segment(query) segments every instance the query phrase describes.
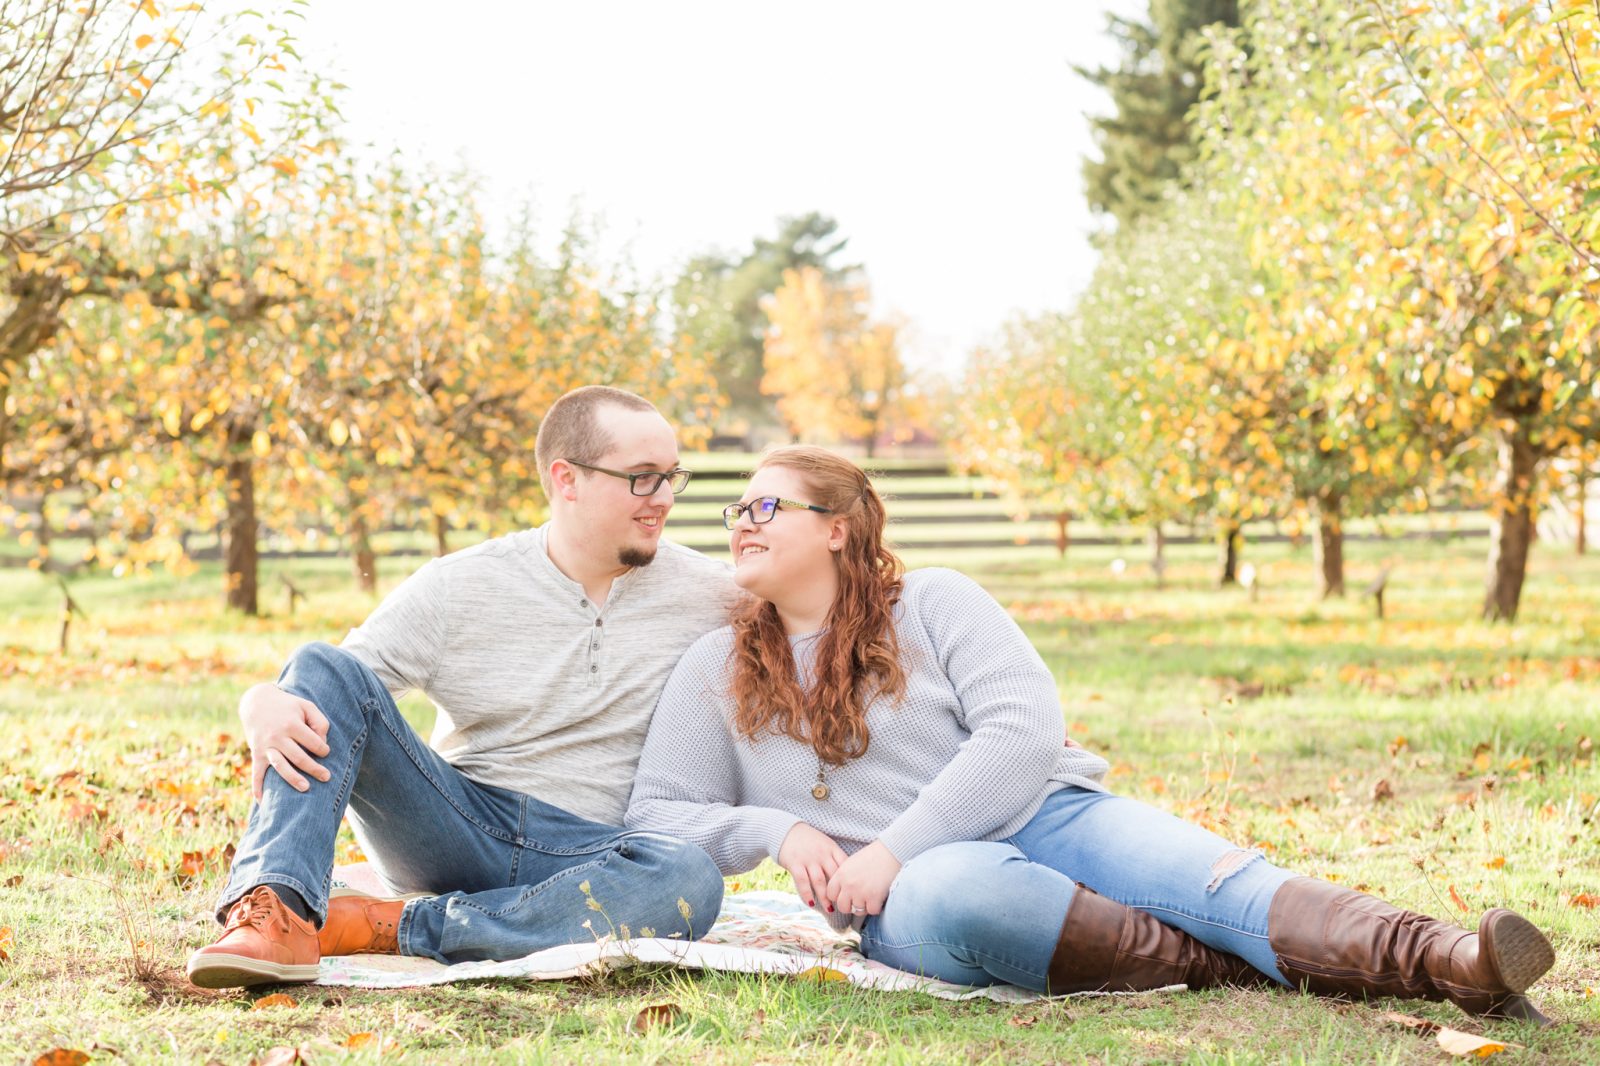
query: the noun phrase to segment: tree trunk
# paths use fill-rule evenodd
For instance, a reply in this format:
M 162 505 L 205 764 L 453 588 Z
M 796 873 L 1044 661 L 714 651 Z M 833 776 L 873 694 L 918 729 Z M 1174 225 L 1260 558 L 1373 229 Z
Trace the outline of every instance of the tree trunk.
M 1149 542 L 1152 553 L 1152 570 L 1155 576 L 1157 588 L 1164 588 L 1164 577 L 1167 565 L 1165 556 L 1166 540 L 1163 525 L 1159 520 L 1152 525 L 1149 536 Z
M 228 439 L 228 456 L 225 472 L 227 510 L 224 525 L 225 530 L 224 549 L 227 607 L 252 616 L 258 615 L 258 557 L 257 542 L 258 528 L 254 495 L 253 456 L 249 446 L 254 426 L 248 419 L 230 424 Z
M 1238 583 L 1238 571 L 1243 544 L 1242 524 L 1236 521 L 1223 522 L 1220 528 L 1219 545 L 1219 571 L 1217 583 L 1220 587 Z
M 1071 513 L 1067 511 L 1061 511 L 1054 515 L 1056 527 L 1055 545 L 1058 551 L 1058 557 L 1064 557 L 1070 544 L 1069 524 L 1071 519 Z
M 10 419 L 5 413 L 5 400 L 10 390 L 10 383 L 20 377 L 30 357 L 53 338 L 59 326 L 61 311 L 68 295 L 65 283 L 54 276 L 31 274 L 13 279 L 9 295 L 14 298 L 10 311 L 0 322 L 0 459 L 3 459 L 10 436 Z M 0 485 L 5 484 L 14 471 L 0 469 Z
M 371 543 L 369 530 L 365 517 L 357 513 L 353 519 L 350 532 L 353 554 L 354 571 L 358 586 L 363 592 L 375 592 L 377 585 L 377 559 Z
M 1483 617 L 1490 621 L 1515 619 L 1526 574 L 1527 563 L 1535 532 L 1534 496 L 1541 454 L 1530 439 L 1527 425 L 1515 421 L 1511 430 L 1498 430 L 1498 461 L 1491 505 L 1492 524 Z
M 449 554 L 448 536 L 449 528 L 448 523 L 444 516 L 434 513 L 433 518 L 434 533 L 436 544 L 436 556 L 442 557 Z
M 1320 580 L 1320 595 L 1323 600 L 1345 596 L 1342 518 L 1342 495 L 1329 489 L 1314 498 L 1318 526 L 1315 552 Z
M 1586 470 L 1580 469 L 1577 478 L 1577 501 L 1575 546 L 1577 555 L 1582 556 L 1586 554 L 1587 535 L 1587 527 L 1588 479 Z

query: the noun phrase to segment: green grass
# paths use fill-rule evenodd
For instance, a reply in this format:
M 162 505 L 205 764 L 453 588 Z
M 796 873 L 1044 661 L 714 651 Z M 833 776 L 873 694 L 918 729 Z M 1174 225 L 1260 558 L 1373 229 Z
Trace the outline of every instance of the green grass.
M 0 926 L 13 930 L 8 962 L 0 963 L 0 1060 L 20 1061 L 62 1045 L 129 1062 L 246 1062 L 276 1045 L 306 1045 L 316 1061 L 376 1061 L 376 1054 L 338 1049 L 352 1033 L 376 1032 L 398 1044 L 382 1061 L 543 1062 L 1344 1062 L 1439 1063 L 1444 1057 L 1432 1041 L 1380 1022 L 1378 1009 L 1263 991 L 1208 992 L 1130 1000 L 1070 1000 L 1015 1007 L 875 993 L 785 979 L 654 971 L 548 984 L 493 982 L 409 991 L 291 988 L 297 1007 L 252 1011 L 249 993 L 201 994 L 181 980 L 185 954 L 214 936 L 208 909 L 248 809 L 233 705 L 246 684 L 269 675 L 301 641 L 340 638 L 375 602 L 354 589 L 342 559 L 268 561 L 263 568 L 265 618 L 225 617 L 214 566 L 187 577 L 78 577 L 71 586 L 90 618 L 73 622 L 69 655 L 55 654 L 60 601 L 52 583 L 30 570 L 0 571 L 0 885 Z M 1492 628 L 1477 621 L 1482 544 L 1352 544 L 1353 584 L 1392 564 L 1387 621 L 1375 621 L 1369 601 L 1313 602 L 1309 549 L 1250 547 L 1263 579 L 1259 598 L 1210 588 L 1212 550 L 1203 545 L 1172 548 L 1167 589 L 1154 588 L 1140 548 L 1113 545 L 1072 551 L 1063 563 L 1041 548 L 907 552 L 913 565 L 953 565 L 975 574 L 1022 622 L 1058 676 L 1068 728 L 1113 763 L 1112 787 L 1210 825 L 1298 870 L 1368 887 L 1399 903 L 1470 922 L 1487 906 L 1515 905 L 1551 933 L 1559 963 L 1534 991 L 1561 1026 L 1544 1032 L 1468 1019 L 1446 1004 L 1385 1005 L 1528 1045 L 1500 1062 L 1600 1062 L 1600 911 L 1571 904 L 1580 893 L 1600 894 L 1600 777 L 1592 751 L 1600 732 L 1600 562 L 1538 548 L 1519 623 Z M 676 1003 L 680 1022 L 635 1035 L 627 1024 L 643 1006 Z M 310 593 L 293 618 L 286 617 L 280 571 Z M 422 561 L 411 557 L 382 562 L 385 589 Z M 404 708 L 419 730 L 430 727 L 432 707 L 412 698 Z M 738 880 L 745 887 L 782 885 L 771 865 Z M 198 856 L 199 875 L 186 877 L 185 852 Z

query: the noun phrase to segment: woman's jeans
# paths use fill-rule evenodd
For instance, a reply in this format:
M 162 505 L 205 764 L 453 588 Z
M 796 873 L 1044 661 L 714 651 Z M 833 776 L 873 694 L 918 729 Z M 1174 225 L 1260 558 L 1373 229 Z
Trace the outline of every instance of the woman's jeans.
M 954 843 L 930 849 L 909 861 L 896 878 L 882 914 L 868 918 L 861 932 L 865 955 L 897 968 L 956 983 L 982 985 L 1005 982 L 1047 992 L 1046 975 L 1077 881 L 1108 898 L 1149 913 L 1212 947 L 1238 956 L 1269 977 L 1286 985 L 1267 940 L 1267 912 L 1277 887 L 1295 876 L 1208 831 L 1141 802 L 1071 786 L 1053 793 L 1021 831 L 1003 841 Z
M 720 908 L 724 881 L 704 851 L 670 837 L 594 823 L 527 795 L 470 781 L 424 743 L 407 724 L 378 678 L 351 654 L 323 643 L 299 648 L 279 678 L 278 686 L 316 705 L 329 720 L 329 755 L 319 760 L 332 774 L 327 783 L 311 779 L 309 792 L 299 793 L 271 770 L 236 855 L 217 915 L 258 884 L 282 885 L 300 894 L 320 922 L 326 917 L 337 830 L 347 810 L 359 843 L 383 879 L 396 891 L 438 894 L 406 905 L 398 930 L 399 951 L 447 962 L 516 958 L 553 945 L 590 941 L 604 935 L 696 938 L 708 931 Z

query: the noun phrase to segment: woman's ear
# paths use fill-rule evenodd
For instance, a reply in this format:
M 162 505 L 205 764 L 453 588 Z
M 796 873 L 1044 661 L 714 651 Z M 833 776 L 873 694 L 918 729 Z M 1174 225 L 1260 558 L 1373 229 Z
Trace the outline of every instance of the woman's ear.
M 848 536 L 848 521 L 842 517 L 835 517 L 830 523 L 828 546 L 831 552 L 838 552 L 842 550 L 847 542 Z

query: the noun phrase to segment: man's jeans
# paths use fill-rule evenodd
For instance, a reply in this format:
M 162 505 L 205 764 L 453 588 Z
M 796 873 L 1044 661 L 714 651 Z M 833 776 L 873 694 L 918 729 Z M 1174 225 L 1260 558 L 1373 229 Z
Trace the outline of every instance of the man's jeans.
M 384 880 L 397 891 L 438 894 L 406 905 L 398 930 L 399 952 L 448 962 L 516 958 L 550 946 L 587 941 L 606 934 L 692 938 L 703 935 L 717 918 L 724 886 L 719 871 L 704 851 L 670 837 L 590 822 L 527 795 L 473 782 L 449 765 L 410 729 L 376 675 L 349 653 L 320 642 L 297 650 L 277 682 L 281 688 L 315 704 L 329 720 L 329 755 L 320 760 L 332 777 L 298 793 L 271 770 L 240 845 L 217 914 L 258 884 L 284 885 L 304 897 L 319 922 L 326 916 L 337 829 L 347 808 L 359 842 Z
M 1109 898 L 1149 913 L 1212 947 L 1239 956 L 1267 976 L 1286 985 L 1267 940 L 1267 914 L 1275 890 L 1294 875 L 1208 831 L 1139 801 L 1071 786 L 1053 793 L 1023 829 L 1005 841 L 952 843 L 931 849 L 907 862 L 893 884 L 883 914 L 868 918 L 862 930 L 862 948 L 868 957 L 895 967 L 956 983 L 983 985 L 1005 982 L 1047 992 L 1046 974 L 1077 881 Z

